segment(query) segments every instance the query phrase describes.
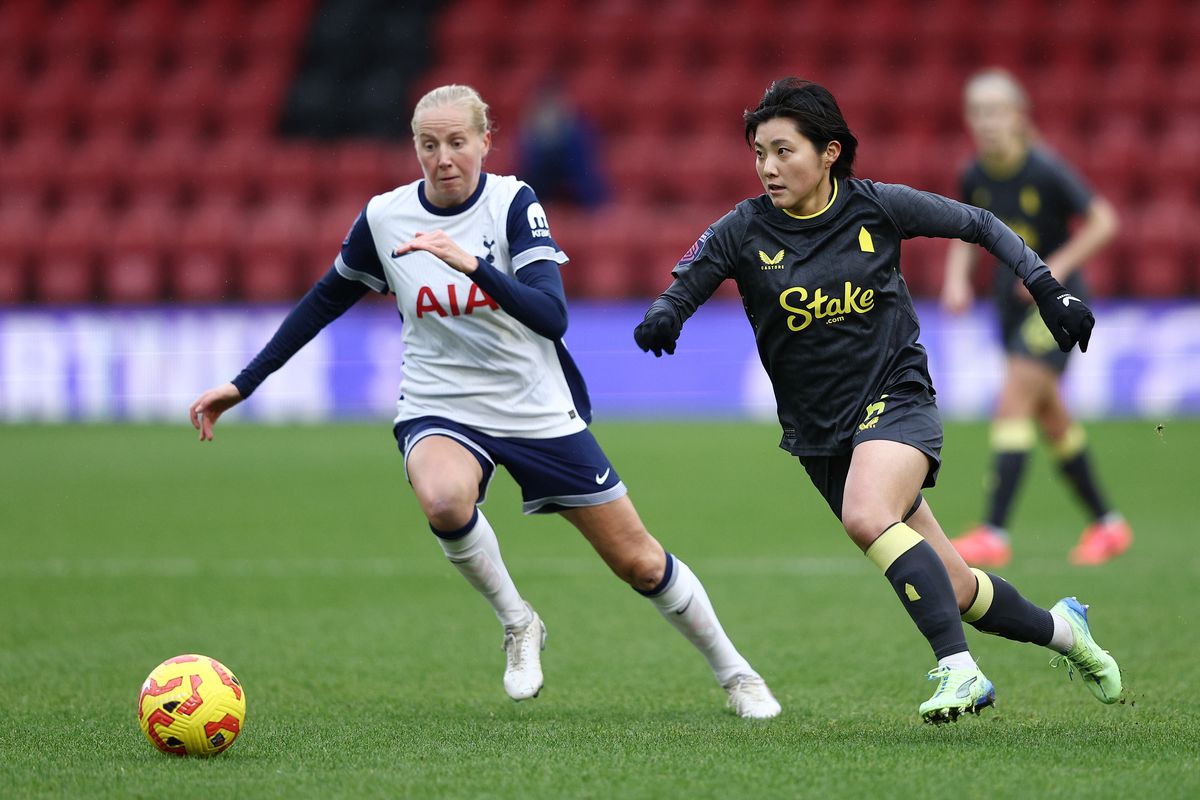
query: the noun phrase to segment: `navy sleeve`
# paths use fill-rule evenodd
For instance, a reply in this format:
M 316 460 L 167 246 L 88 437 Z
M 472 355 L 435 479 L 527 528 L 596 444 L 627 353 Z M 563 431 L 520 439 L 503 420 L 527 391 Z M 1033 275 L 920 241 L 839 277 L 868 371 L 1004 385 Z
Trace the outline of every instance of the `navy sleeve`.
M 334 267 L 341 276 L 348 280 L 356 281 L 381 294 L 388 294 L 388 285 L 383 266 L 379 259 L 372 233 L 367 218 L 366 207 L 356 219 L 342 244 L 341 250 L 334 263 Z
M 508 276 L 483 259 L 477 259 L 477 269 L 469 276 L 478 285 L 509 314 L 541 336 L 556 341 L 565 334 L 567 327 L 567 305 L 558 264 L 552 261 L 544 260 L 529 263 L 517 273 L 516 279 Z
M 306 294 L 285 319 L 269 342 L 232 382 L 243 398 L 247 398 L 269 375 L 278 369 L 328 324 L 342 314 L 364 296 L 368 290 L 365 284 L 342 277 L 336 267 L 330 269 L 322 279 Z
M 538 261 L 550 261 L 561 265 L 567 262 L 568 258 L 551 236 L 546 213 L 530 186 L 522 186 L 510 203 L 506 225 L 510 257 L 515 272 L 519 274 L 524 267 Z
M 989 211 L 955 201 L 940 195 L 916 190 L 901 184 L 867 184 L 896 225 L 903 239 L 920 236 L 940 238 L 955 238 L 980 245 L 1012 270 L 1027 285 L 1042 274 L 1048 274 L 1049 270 L 1039 256 L 1014 232 Z

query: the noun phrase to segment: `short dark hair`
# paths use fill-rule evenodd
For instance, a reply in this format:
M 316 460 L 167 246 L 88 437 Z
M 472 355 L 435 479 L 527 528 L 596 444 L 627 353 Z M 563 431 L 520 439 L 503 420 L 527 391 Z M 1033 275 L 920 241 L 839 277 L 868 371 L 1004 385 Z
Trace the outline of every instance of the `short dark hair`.
M 841 143 L 841 154 L 831 167 L 831 174 L 835 177 L 848 178 L 852 176 L 858 140 L 849 128 L 833 95 L 821 85 L 794 77 L 784 77 L 773 81 L 768 87 L 756 109 L 743 112 L 746 142 L 752 147 L 757 128 L 770 119 L 785 117 L 794 121 L 800 133 L 813 143 L 818 152 L 822 152 L 831 140 Z

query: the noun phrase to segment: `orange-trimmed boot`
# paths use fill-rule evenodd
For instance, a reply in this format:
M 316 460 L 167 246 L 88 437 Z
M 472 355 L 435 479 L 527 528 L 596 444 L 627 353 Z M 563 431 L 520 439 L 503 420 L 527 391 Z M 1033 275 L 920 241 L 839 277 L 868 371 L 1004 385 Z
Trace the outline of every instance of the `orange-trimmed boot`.
M 1133 536 L 1131 528 L 1125 519 L 1118 514 L 1111 513 L 1086 528 L 1076 546 L 1070 551 L 1069 560 L 1075 565 L 1097 565 L 1102 564 L 1124 553 L 1131 545 Z
M 1011 545 L 1007 536 L 1000 530 L 987 525 L 978 525 L 964 535 L 950 540 L 952 544 L 968 565 L 981 568 L 1002 568 L 1011 561 Z

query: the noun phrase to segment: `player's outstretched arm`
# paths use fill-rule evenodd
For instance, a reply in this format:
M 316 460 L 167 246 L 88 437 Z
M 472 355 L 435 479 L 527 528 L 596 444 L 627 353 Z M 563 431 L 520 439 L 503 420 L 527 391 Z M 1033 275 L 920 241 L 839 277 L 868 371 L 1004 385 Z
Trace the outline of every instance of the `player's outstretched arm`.
M 213 437 L 213 428 L 221 415 L 226 411 L 240 402 L 244 398 L 233 383 L 226 383 L 208 390 L 201 394 L 191 405 L 189 411 L 192 424 L 199 432 L 199 441 L 211 441 Z

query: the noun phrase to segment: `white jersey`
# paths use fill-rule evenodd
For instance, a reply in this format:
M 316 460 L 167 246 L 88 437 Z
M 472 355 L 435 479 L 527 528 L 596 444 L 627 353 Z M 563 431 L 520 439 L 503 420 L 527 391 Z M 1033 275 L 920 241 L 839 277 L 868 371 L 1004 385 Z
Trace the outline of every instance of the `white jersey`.
M 420 250 L 394 258 L 393 249 L 420 233 L 441 229 L 466 251 L 485 260 L 505 275 L 514 277 L 522 267 L 543 260 L 564 264 L 568 259 L 551 237 L 545 213 L 530 187 L 513 177 L 482 174 L 477 191 L 463 205 L 445 210 L 429 204 L 420 180 L 372 198 L 352 228 L 334 265 L 340 274 L 381 293 L 394 292 L 403 324 L 404 358 L 396 422 L 426 416 L 444 417 L 496 437 L 545 438 L 564 436 L 584 430 L 591 411 L 583 382 L 563 343 L 539 335 L 507 313 L 472 280 L 433 255 Z

